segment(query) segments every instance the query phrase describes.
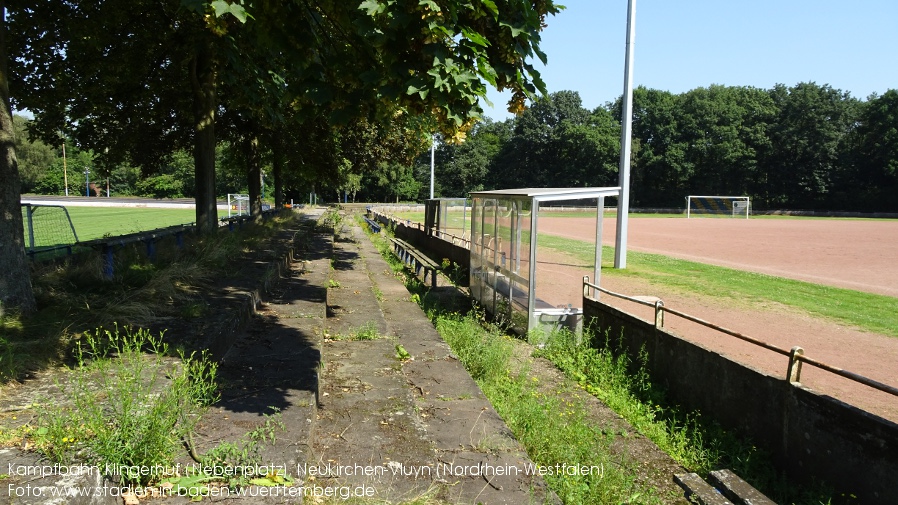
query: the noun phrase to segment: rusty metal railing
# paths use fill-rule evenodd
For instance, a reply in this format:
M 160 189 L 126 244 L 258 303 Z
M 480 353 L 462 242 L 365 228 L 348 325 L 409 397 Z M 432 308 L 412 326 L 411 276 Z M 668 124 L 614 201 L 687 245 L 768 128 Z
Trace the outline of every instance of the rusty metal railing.
M 804 355 L 804 350 L 799 346 L 795 346 L 788 350 L 685 313 L 665 306 L 662 300 L 649 301 L 644 298 L 625 295 L 611 291 L 594 284 L 589 283 L 589 276 L 583 276 L 583 298 L 589 298 L 589 290 L 594 289 L 593 293 L 600 292 L 618 298 L 639 304 L 655 308 L 655 329 L 661 329 L 664 325 L 664 313 L 668 313 L 720 332 L 782 355 L 788 357 L 788 365 L 786 379 L 793 383 L 800 382 L 802 362 L 807 364 L 889 394 L 898 397 L 898 388 L 877 381 Z M 593 299 L 598 300 L 598 294 Z

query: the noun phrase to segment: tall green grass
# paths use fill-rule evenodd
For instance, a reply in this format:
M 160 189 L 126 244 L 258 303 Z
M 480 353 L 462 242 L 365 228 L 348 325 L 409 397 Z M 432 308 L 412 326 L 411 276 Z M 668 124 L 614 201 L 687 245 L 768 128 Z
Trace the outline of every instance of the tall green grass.
M 535 465 L 554 469 L 564 465 L 580 465 L 601 469 L 579 475 L 545 475 L 549 487 L 566 503 L 578 504 L 637 503 L 665 503 L 656 491 L 636 481 L 635 462 L 618 460 L 610 449 L 615 437 L 592 422 L 587 415 L 587 409 L 579 396 L 568 394 L 563 398 L 551 392 L 540 392 L 539 381 L 530 374 L 527 366 L 511 360 L 515 342 L 498 328 L 485 328 L 476 312 L 465 314 L 431 312 L 437 329 L 459 358 L 485 394 L 525 448 Z

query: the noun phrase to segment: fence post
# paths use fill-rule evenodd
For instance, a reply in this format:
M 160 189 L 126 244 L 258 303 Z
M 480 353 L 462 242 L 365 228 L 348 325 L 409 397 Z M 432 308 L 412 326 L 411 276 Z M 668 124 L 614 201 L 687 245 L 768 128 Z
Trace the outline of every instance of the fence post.
M 105 280 L 112 280 L 114 273 L 114 246 L 108 243 L 103 245 L 102 251 L 104 258 L 104 263 L 103 272 Z
M 156 250 L 155 237 L 144 240 L 146 247 L 147 252 L 147 256 L 150 262 L 154 262 L 156 255 Z
M 789 357 L 789 362 L 787 374 L 787 379 L 792 383 L 800 383 L 800 376 L 802 363 L 798 357 L 804 354 L 803 348 L 796 346 L 791 349 Z
M 25 204 L 26 210 L 26 223 L 28 234 L 29 241 L 29 245 L 28 250 L 33 253 L 35 249 L 35 243 L 33 221 L 33 207 L 29 204 Z
M 664 305 L 663 301 L 659 299 L 655 303 L 655 325 L 656 329 L 661 329 L 664 325 L 664 316 L 663 309 Z

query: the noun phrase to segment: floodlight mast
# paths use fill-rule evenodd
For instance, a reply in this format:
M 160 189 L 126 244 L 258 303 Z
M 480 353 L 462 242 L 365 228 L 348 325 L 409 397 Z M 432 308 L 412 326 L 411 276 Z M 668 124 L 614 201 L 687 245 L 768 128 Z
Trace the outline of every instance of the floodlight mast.
M 635 32 L 635 8 L 636 0 L 628 0 L 628 14 L 626 40 L 625 73 L 624 78 L 624 93 L 622 99 L 622 119 L 621 150 L 619 170 L 619 177 L 620 195 L 618 199 L 615 259 L 614 268 L 626 269 L 629 200 L 632 115 L 633 83 L 632 85 Z
M 430 192 L 430 199 L 434 199 L 434 191 L 435 173 L 434 169 L 435 163 L 435 152 L 436 136 L 434 135 L 432 136 L 431 155 Z

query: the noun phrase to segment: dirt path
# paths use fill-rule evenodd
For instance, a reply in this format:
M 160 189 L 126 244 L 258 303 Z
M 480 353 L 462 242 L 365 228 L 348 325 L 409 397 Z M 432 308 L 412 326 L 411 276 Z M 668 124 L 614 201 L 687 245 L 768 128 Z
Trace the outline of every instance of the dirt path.
M 657 219 L 631 219 L 630 249 L 656 253 L 698 261 L 894 296 L 898 296 L 898 268 L 891 263 L 898 254 L 898 222 L 789 220 Z M 808 356 L 895 387 L 894 363 L 898 361 L 898 339 L 868 332 L 809 316 L 776 304 L 760 305 L 741 305 L 651 284 L 645 281 L 604 275 L 601 286 L 624 294 L 658 296 L 668 306 L 786 349 L 800 345 Z M 664 325 L 674 332 L 743 363 L 778 377 L 786 376 L 787 359 L 783 356 L 676 317 L 668 317 Z M 898 398 L 810 366 L 804 366 L 802 374 L 802 384 L 890 420 L 898 422 Z M 552 279 L 537 286 L 539 296 L 554 304 L 572 303 L 579 307 L 581 278 L 592 274 L 590 266 L 576 267 L 567 255 L 540 250 L 538 279 Z M 594 219 L 540 218 L 541 232 L 583 240 L 594 234 Z M 653 309 L 606 296 L 602 300 L 645 319 L 653 320 Z M 614 241 L 613 221 L 606 219 L 604 241 Z

